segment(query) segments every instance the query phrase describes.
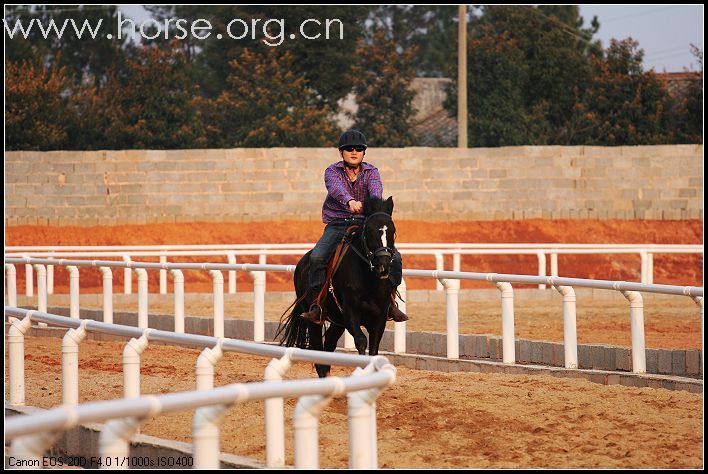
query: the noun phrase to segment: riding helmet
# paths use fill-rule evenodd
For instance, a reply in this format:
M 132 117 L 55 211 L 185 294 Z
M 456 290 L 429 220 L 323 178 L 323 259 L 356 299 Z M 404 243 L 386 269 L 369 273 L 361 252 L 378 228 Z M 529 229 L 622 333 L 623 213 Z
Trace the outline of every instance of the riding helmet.
M 338 146 L 340 150 L 345 147 L 350 146 L 363 146 L 365 149 L 367 146 L 366 138 L 363 133 L 359 131 L 354 129 L 350 129 L 342 134 L 339 139 Z

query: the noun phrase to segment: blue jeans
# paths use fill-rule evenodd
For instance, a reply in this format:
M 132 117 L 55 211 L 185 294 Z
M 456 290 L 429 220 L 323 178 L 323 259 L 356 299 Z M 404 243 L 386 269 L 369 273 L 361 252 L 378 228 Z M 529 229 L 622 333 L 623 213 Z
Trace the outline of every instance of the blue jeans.
M 348 227 L 356 223 L 362 223 L 362 220 L 335 220 L 326 225 L 323 234 L 312 250 L 310 256 L 309 285 L 309 289 L 313 298 L 318 293 L 325 281 L 327 265 L 337 246 L 344 236 Z M 395 250 L 392 258 L 389 278 L 393 291 L 402 282 L 402 261 L 400 253 Z

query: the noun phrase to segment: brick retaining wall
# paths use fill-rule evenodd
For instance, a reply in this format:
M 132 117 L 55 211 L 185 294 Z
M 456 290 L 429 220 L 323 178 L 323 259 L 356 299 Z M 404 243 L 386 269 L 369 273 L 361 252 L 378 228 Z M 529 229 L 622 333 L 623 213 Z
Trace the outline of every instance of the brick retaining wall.
M 335 149 L 309 148 L 275 148 L 267 149 L 186 150 L 72 151 L 38 152 L 5 152 L 5 224 L 71 225 L 134 224 L 205 221 L 255 221 L 289 219 L 319 220 L 325 192 L 322 175 L 326 166 L 339 159 Z M 398 219 L 453 220 L 480 220 L 546 218 L 553 219 L 703 219 L 702 145 L 633 146 L 629 147 L 549 146 L 457 149 L 453 148 L 370 148 L 365 159 L 380 168 L 386 196 L 393 195 Z

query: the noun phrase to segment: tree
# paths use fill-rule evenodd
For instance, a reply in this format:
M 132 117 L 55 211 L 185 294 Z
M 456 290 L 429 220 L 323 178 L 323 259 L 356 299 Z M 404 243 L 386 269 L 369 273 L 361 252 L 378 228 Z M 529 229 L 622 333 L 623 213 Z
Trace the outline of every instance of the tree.
M 676 142 L 681 143 L 703 143 L 703 54 L 702 50 L 691 44 L 691 52 L 696 58 L 701 69 L 694 79 L 690 80 L 685 95 L 681 101 L 681 112 L 679 122 L 681 125 L 677 134 Z
M 95 112 L 96 125 L 104 137 L 99 143 L 93 143 L 93 147 L 104 147 L 112 149 L 131 148 L 189 148 L 200 144 L 196 129 L 194 97 L 197 93 L 196 86 L 188 81 L 187 77 L 180 73 L 185 61 L 183 53 L 176 50 L 166 51 L 147 46 L 137 49 L 137 57 L 126 61 L 125 68 L 112 70 L 104 87 L 99 92 L 95 103 L 88 103 Z
M 358 110 L 354 116 L 355 122 L 354 127 L 362 131 L 372 145 L 382 147 L 398 147 L 414 145 L 415 141 L 412 131 L 413 108 L 412 103 L 415 94 L 409 87 L 415 75 L 415 70 L 412 60 L 416 49 L 411 48 L 401 52 L 397 51 L 395 42 L 388 37 L 385 31 L 379 30 L 373 36 L 370 42 L 362 41 L 356 53 L 358 59 L 353 71 L 354 86 L 353 91 L 356 96 Z
M 69 128 L 75 121 L 69 102 L 68 90 L 69 84 L 65 68 L 41 65 L 28 61 L 6 63 L 5 99 L 6 103 L 5 123 L 6 145 L 8 150 L 53 150 L 66 148 L 69 136 Z
M 671 136 L 667 112 L 671 106 L 668 94 L 653 72 L 644 72 L 642 68 L 643 50 L 639 49 L 637 41 L 630 38 L 620 41 L 612 40 L 605 57 L 597 57 L 593 59 L 594 77 L 582 100 L 576 107 L 575 113 L 582 117 L 579 121 L 581 132 L 575 137 L 576 143 L 612 146 L 669 143 Z
M 470 146 L 489 147 L 520 145 L 527 143 L 526 126 L 527 122 L 524 98 L 520 85 L 527 76 L 527 68 L 523 61 L 523 55 L 515 41 L 505 32 L 498 36 L 482 35 L 469 41 L 469 51 L 468 90 L 475 92 L 469 95 L 469 112 L 468 133 Z M 454 84 L 445 103 L 445 108 L 456 110 L 457 92 Z
M 330 145 L 337 133 L 328 107 L 319 105 L 314 91 L 308 87 L 304 77 L 296 73 L 293 64 L 295 60 L 292 54 L 272 49 L 260 55 L 245 48 L 240 57 L 230 62 L 229 87 L 215 99 L 203 99 L 199 101 L 202 119 L 208 145 L 214 147 L 288 147 L 292 146 L 311 147 Z
M 562 5 L 537 7 L 496 5 L 483 7 L 480 16 L 472 18 L 472 31 L 468 39 L 468 85 L 470 104 L 468 120 L 470 143 L 475 145 L 494 146 L 514 144 L 568 144 L 571 139 L 567 125 L 572 115 L 573 107 L 590 81 L 591 73 L 587 55 L 598 50 L 599 45 L 590 41 L 599 26 L 594 19 L 590 28 L 585 29 L 577 6 Z M 452 117 L 456 115 L 456 91 L 454 86 L 449 92 L 445 106 Z M 456 77 L 456 65 L 449 70 L 449 77 Z
M 13 37 L 6 39 L 6 60 L 17 61 L 33 58 L 48 63 L 56 61 L 59 66 L 65 68 L 66 74 L 78 82 L 94 82 L 97 86 L 105 79 L 108 70 L 123 59 L 123 47 L 128 41 L 117 41 L 117 6 L 111 5 L 37 5 L 32 7 L 24 6 L 6 7 L 5 19 L 10 30 L 15 29 Z M 28 33 L 26 38 L 17 27 L 19 21 Z M 108 33 L 112 34 L 113 40 L 105 38 Z M 42 28 L 38 27 L 37 22 L 41 22 Z M 91 34 L 99 32 L 94 38 Z
M 386 29 L 400 51 L 415 48 L 414 60 L 417 77 L 443 77 L 452 64 L 456 64 L 456 54 L 458 7 L 450 5 L 380 5 L 370 14 L 367 24 L 371 25 L 368 29 L 372 32 L 378 29 Z
M 167 18 L 184 18 L 191 21 L 201 18 L 209 21 L 215 33 L 205 39 L 196 41 L 187 37 L 181 44 L 191 53 L 188 57 L 190 74 L 198 82 L 205 97 L 214 98 L 230 87 L 227 80 L 231 70 L 228 62 L 239 59 L 245 48 L 253 54 L 266 55 L 269 50 L 275 49 L 290 53 L 294 59 L 291 65 L 296 75 L 304 77 L 308 88 L 314 91 L 318 103 L 335 109 L 337 101 L 345 97 L 352 87 L 350 71 L 354 60 L 353 54 L 359 39 L 365 30 L 364 23 L 369 15 L 370 7 L 329 5 L 297 6 L 266 5 L 254 6 L 237 5 L 203 6 L 164 6 L 148 8 L 158 21 Z M 321 23 L 309 22 L 302 27 L 309 37 L 320 35 L 318 39 L 308 39 L 301 36 L 300 26 L 310 18 Z M 233 39 L 226 35 L 227 27 L 230 22 L 234 22 L 230 28 L 234 36 L 244 35 L 243 39 Z M 326 19 L 341 20 L 333 23 L 330 29 L 330 39 L 326 37 Z M 268 33 L 274 40 L 264 36 L 263 25 L 270 20 Z M 222 32 L 222 39 L 217 39 L 216 32 Z M 340 23 L 343 35 L 340 39 L 339 28 Z

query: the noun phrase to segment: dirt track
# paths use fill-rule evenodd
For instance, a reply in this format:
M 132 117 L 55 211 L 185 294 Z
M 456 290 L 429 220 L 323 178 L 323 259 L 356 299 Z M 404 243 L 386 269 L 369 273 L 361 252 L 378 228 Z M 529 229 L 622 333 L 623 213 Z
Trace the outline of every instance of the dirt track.
M 584 380 L 555 378 L 548 376 L 519 376 L 498 374 L 440 373 L 399 368 L 396 383 L 377 400 L 379 455 L 379 466 L 389 468 L 465 468 L 561 468 L 565 467 L 648 468 L 700 468 L 703 464 L 703 398 L 701 394 L 656 389 L 598 385 Z M 111 399 L 122 396 L 121 343 L 86 341 L 80 347 L 80 401 Z M 143 394 L 155 394 L 191 390 L 195 387 L 194 368 L 199 351 L 151 345 L 144 353 L 141 369 Z M 26 351 L 27 399 L 30 405 L 50 407 L 60 404 L 61 339 L 31 337 Z M 229 410 L 221 429 L 221 450 L 265 461 L 263 403 L 249 403 Z M 320 463 L 322 467 L 345 468 L 348 462 L 346 400 L 339 397 L 326 409 L 320 430 Z M 216 367 L 216 385 L 261 380 L 267 360 L 228 352 Z M 142 433 L 190 442 L 192 411 L 152 419 L 143 425 Z M 293 463 L 291 421 L 295 400 L 286 402 L 286 454 L 288 463 Z M 292 378 L 315 377 L 312 366 L 296 365 L 287 376 Z M 333 375 L 347 376 L 348 370 L 333 368 Z
M 646 295 L 644 312 L 646 348 L 679 349 L 702 348 L 702 329 L 699 307 L 688 297 L 661 295 Z M 580 295 L 577 302 L 577 336 L 579 344 L 598 344 L 631 347 L 631 337 L 628 301 L 620 295 L 609 292 L 601 298 L 591 299 Z M 518 295 L 515 305 L 515 336 L 520 339 L 563 342 L 563 321 L 561 296 L 552 290 L 544 290 L 551 293 L 551 298 L 539 300 L 531 299 Z M 500 299 L 495 295 L 486 299 L 462 300 L 459 304 L 459 330 L 461 334 L 485 334 L 502 336 Z M 406 310 L 410 317 L 406 327 L 407 331 L 446 332 L 445 302 L 408 302 Z M 210 294 L 194 295 L 187 293 L 185 297 L 185 315 L 212 318 L 213 306 Z M 253 304 L 226 293 L 224 303 L 225 318 L 252 319 Z M 173 295 L 153 295 L 149 296 L 148 309 L 150 314 L 174 314 Z M 269 321 L 277 321 L 292 301 L 279 298 L 271 298 L 266 295 L 265 319 Z M 114 297 L 114 311 L 137 312 L 137 294 Z M 80 302 L 82 309 L 102 310 L 102 295 L 81 295 Z M 68 295 L 48 295 L 48 306 L 69 307 Z M 29 298 L 18 296 L 18 303 L 22 306 L 36 306 L 36 296 Z
M 703 395 L 657 389 L 597 385 L 584 380 L 495 374 L 437 373 L 399 368 L 397 381 L 377 402 L 380 467 L 521 468 L 605 467 L 610 468 L 700 468 L 703 464 Z M 399 242 L 505 242 L 702 243 L 702 221 L 609 221 L 497 221 L 491 222 L 434 224 L 397 222 Z M 6 229 L 6 245 L 122 245 L 180 243 L 312 242 L 320 236 L 321 223 L 283 223 L 270 224 L 264 234 L 264 224 L 181 224 L 92 228 L 42 228 L 14 227 Z M 87 342 L 81 345 L 81 401 L 118 398 L 122 395 L 121 343 Z M 148 348 L 142 363 L 142 393 L 163 393 L 193 389 L 197 351 L 157 346 Z M 30 338 L 26 352 L 27 398 L 30 405 L 49 407 L 60 404 L 61 339 Z M 647 306 L 647 347 L 701 347 L 702 324 L 690 302 L 680 307 L 662 304 L 653 316 Z M 223 451 L 264 460 L 262 402 L 231 408 L 221 430 Z M 583 309 L 578 300 L 578 341 L 628 345 L 627 307 L 616 310 L 595 302 Z M 639 257 L 560 257 L 561 276 L 637 281 Z M 345 399 L 336 399 L 326 411 L 321 429 L 321 467 L 347 467 Z M 655 283 L 703 286 L 701 258 L 682 256 L 655 257 Z M 266 360 L 228 353 L 217 366 L 216 385 L 261 380 Z M 532 304 L 517 314 L 517 336 L 559 341 L 558 318 L 540 318 Z M 461 332 L 500 334 L 497 303 L 461 308 Z M 535 257 L 525 262 L 517 257 L 463 258 L 463 270 L 535 274 Z M 191 412 L 149 420 L 142 429 L 147 434 L 190 442 Z M 411 302 L 409 330 L 439 330 L 441 320 L 424 316 L 437 312 Z M 100 292 L 99 275 L 82 274 L 82 292 Z M 210 283 L 204 275 L 188 280 L 188 291 L 210 292 Z M 269 290 L 291 290 L 290 277 L 268 279 Z M 431 268 L 433 260 L 422 257 L 405 260 L 406 268 Z M 294 378 L 316 376 L 310 366 L 296 366 L 288 376 Z M 57 292 L 66 291 L 68 284 L 65 272 L 57 272 Z M 287 427 L 287 461 L 292 464 L 292 432 Z M 411 283 L 408 288 L 432 288 L 432 282 Z M 22 293 L 24 276 L 18 267 L 18 294 Z M 122 288 L 122 272 L 115 272 L 115 288 Z M 286 403 L 286 415 L 290 420 L 295 402 Z M 247 291 L 249 284 L 244 274 L 239 288 Z M 153 290 L 157 288 L 156 272 L 149 281 Z M 347 376 L 347 371 L 334 368 L 333 375 Z M 270 307 L 267 318 L 272 320 L 277 309 Z

